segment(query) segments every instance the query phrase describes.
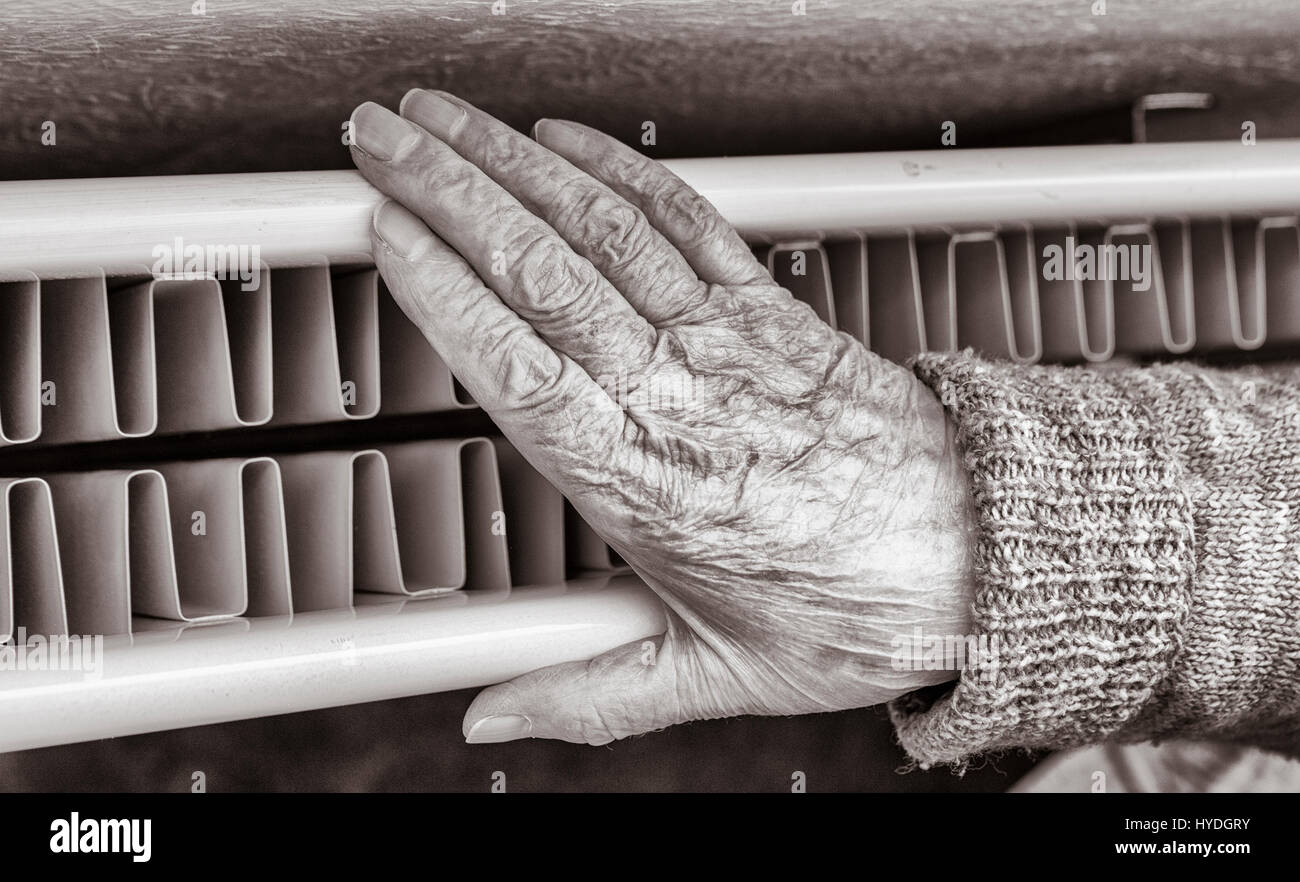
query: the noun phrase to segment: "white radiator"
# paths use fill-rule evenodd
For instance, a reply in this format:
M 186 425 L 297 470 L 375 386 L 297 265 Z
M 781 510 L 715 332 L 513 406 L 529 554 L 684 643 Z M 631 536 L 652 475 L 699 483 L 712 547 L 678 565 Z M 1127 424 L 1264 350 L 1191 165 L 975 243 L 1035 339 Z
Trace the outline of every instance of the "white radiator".
M 449 435 L 352 445 L 326 428 L 390 417 L 453 421 L 475 407 L 385 291 L 368 257 L 370 212 L 380 196 L 351 171 L 0 183 L 0 514 L 0 718 L 0 749 L 10 750 L 482 685 L 551 663 L 582 658 L 663 630 L 660 604 L 503 439 Z M 684 160 L 668 163 L 741 229 L 776 277 L 828 321 L 891 359 L 902 360 L 920 350 L 970 346 L 1019 361 L 1074 361 L 1295 345 L 1300 338 L 1300 141 L 1205 143 Z M 261 271 L 243 279 L 158 277 L 156 261 L 188 246 L 256 246 Z M 1144 278 L 1081 277 L 1052 270 L 1050 254 L 1105 253 L 1108 245 L 1143 255 Z M 285 427 L 312 427 L 311 449 L 257 449 Z M 89 671 L 83 643 L 27 639 L 104 634 L 103 654 Z M 140 439 L 179 437 L 143 448 Z

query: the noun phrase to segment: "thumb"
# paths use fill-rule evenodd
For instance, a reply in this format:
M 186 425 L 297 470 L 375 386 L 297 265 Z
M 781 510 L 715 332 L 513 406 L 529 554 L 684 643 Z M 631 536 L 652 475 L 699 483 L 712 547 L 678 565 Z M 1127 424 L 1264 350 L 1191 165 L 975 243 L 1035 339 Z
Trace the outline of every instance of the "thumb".
M 680 669 L 676 643 L 668 634 L 622 645 L 589 661 L 563 663 L 535 671 L 480 692 L 466 713 L 463 728 L 467 743 L 495 743 L 530 737 L 555 739 L 598 746 L 631 735 L 641 734 L 692 719 L 681 701 L 678 681 Z

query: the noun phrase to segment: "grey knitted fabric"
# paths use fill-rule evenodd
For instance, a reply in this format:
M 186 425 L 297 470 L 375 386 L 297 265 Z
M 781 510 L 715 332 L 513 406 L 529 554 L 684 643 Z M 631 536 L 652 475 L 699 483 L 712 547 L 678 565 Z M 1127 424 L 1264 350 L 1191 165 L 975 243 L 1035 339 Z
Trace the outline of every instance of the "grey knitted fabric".
M 1106 740 L 1141 741 L 1177 736 L 1249 743 L 1289 753 L 1300 753 L 1300 374 L 1295 367 L 1228 370 L 1183 364 L 1109 369 L 1015 366 L 962 353 L 924 354 L 913 364 L 917 375 L 939 395 L 955 425 L 970 473 L 979 522 L 973 628 L 997 646 L 995 663 L 965 670 L 954 685 L 910 694 L 889 708 L 903 746 L 920 765 L 963 764 L 982 753 L 1011 748 L 1062 748 Z

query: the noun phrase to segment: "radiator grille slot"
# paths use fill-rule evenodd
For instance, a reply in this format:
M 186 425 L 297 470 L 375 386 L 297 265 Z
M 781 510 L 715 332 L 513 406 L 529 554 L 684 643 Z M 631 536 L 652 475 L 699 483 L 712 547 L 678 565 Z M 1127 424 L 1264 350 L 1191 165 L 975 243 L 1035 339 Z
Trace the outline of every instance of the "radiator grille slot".
M 245 616 L 264 617 L 349 608 L 367 595 L 421 598 L 463 589 L 479 592 L 507 591 L 512 585 L 559 583 L 584 571 L 616 571 L 624 563 L 505 439 L 463 438 L 381 444 L 373 448 L 154 463 L 139 467 L 18 476 L 2 479 L 5 580 L 0 586 L 0 640 L 16 633 L 119 635 L 153 627 L 150 619 L 199 624 Z M 217 279 L 149 279 L 105 275 L 8 282 L 0 290 L 4 340 L 0 410 L 6 444 L 63 445 L 152 435 L 190 434 L 186 447 L 203 449 L 202 432 L 304 425 L 466 409 L 475 406 L 424 338 L 386 292 L 372 266 L 262 268 L 255 285 Z
M 254 427 L 303 425 L 476 407 L 420 333 L 380 286 L 375 269 L 309 267 L 263 270 L 256 289 L 243 291 L 239 283 L 212 279 L 136 281 L 130 278 L 94 276 L 0 284 L 0 446 L 24 443 L 63 444 Z
M 165 463 L 152 468 L 66 473 L 0 480 L 0 533 L 8 566 L 0 583 L 0 640 L 22 627 L 31 634 L 126 634 L 144 617 L 189 623 L 350 608 L 360 594 L 426 597 L 462 589 L 478 592 L 505 592 L 514 584 L 554 584 L 583 571 L 618 569 L 623 563 L 504 439 L 467 438 L 398 443 L 361 451 L 325 451 L 269 457 Z
M 36 280 L 22 282 L 0 283 L 0 446 L 31 441 L 39 436 L 41 429 L 40 396 L 40 332 L 39 287 Z
M 467 438 L 383 444 L 373 448 L 161 463 L 136 468 L 14 476 L 4 482 L 7 575 L 0 632 L 129 634 L 145 618 L 192 623 L 348 608 L 362 595 L 425 597 L 461 589 L 502 592 L 514 585 L 557 583 L 576 572 L 619 569 L 624 562 L 504 439 Z M 101 275 L 3 283 L 4 370 L 0 408 L 5 442 L 50 445 L 138 436 L 315 424 L 466 409 L 474 406 L 420 333 L 391 298 L 372 266 L 261 268 L 256 284 L 210 279 L 149 279 Z M 1293 215 L 993 226 L 960 230 L 882 229 L 850 239 L 789 238 L 754 248 L 775 278 L 823 319 L 900 362 L 921 350 L 966 347 L 1016 360 L 1101 361 L 1117 354 L 1179 354 L 1300 341 L 1300 229 Z M 1106 253 L 1114 247 L 1145 255 L 1120 278 L 1088 278 L 1050 266 L 1050 254 Z
M 978 351 L 1024 363 L 1104 361 L 1116 355 L 1155 356 L 1292 345 L 1300 341 L 1300 228 L 1294 215 L 1260 217 L 1164 218 L 1138 222 L 1077 221 L 942 231 L 927 229 L 878 230 L 851 240 L 783 240 L 755 247 L 777 280 L 822 317 L 889 358 L 900 362 L 920 351 L 972 347 Z

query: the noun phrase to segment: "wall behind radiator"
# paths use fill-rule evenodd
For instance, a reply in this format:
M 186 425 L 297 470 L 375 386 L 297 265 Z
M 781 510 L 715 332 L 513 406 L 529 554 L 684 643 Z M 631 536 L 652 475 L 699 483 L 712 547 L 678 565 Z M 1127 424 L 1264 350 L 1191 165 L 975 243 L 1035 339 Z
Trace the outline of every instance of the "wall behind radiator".
M 1106 16 L 1092 15 L 1093 0 L 806 0 L 807 15 L 791 15 L 791 0 L 506 0 L 506 15 L 493 15 L 491 0 L 336 0 L 206 0 L 206 16 L 191 15 L 191 0 L 28 0 L 4 5 L 0 39 L 0 179 L 347 167 L 339 128 L 356 104 L 369 98 L 392 106 L 415 85 L 451 89 L 525 130 L 540 115 L 579 119 L 635 144 L 647 119 L 658 127 L 657 157 L 937 146 L 942 121 L 957 121 L 960 147 L 989 143 L 1031 126 L 1036 140 L 1077 140 L 1078 120 L 1108 119 L 1122 138 L 1124 111 L 1134 98 L 1151 91 L 1202 89 L 1239 97 L 1257 117 L 1294 117 L 1300 86 L 1300 5 L 1291 0 L 1108 0 Z M 49 119 L 57 124 L 57 147 L 40 144 L 41 124 Z

